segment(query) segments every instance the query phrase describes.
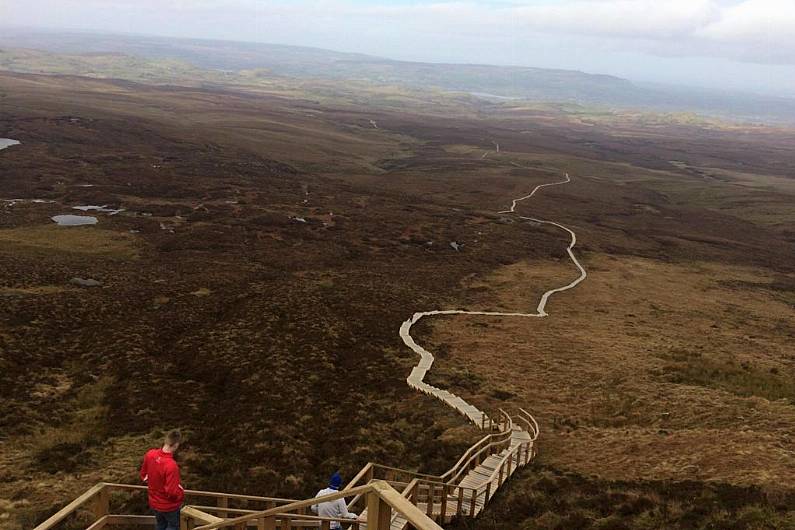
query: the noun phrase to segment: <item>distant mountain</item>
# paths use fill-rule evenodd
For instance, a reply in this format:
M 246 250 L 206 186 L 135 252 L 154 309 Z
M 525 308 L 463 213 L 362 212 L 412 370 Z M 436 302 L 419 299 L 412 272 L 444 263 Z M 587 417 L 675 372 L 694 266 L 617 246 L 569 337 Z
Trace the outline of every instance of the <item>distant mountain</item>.
M 3 29 L 0 33 L 0 46 L 35 49 L 61 53 L 85 54 L 100 53 L 119 53 L 150 58 L 181 60 L 202 68 L 229 71 L 252 70 L 267 70 L 271 75 L 292 77 L 363 81 L 373 83 L 466 92 L 492 99 L 514 98 L 661 111 L 691 111 L 735 119 L 794 124 L 795 120 L 795 99 L 664 86 L 639 84 L 615 76 L 589 74 L 578 71 L 508 66 L 424 63 L 392 60 L 361 54 L 339 52 L 315 48 L 283 45 L 195 39 L 176 39 L 159 37 L 35 31 L 31 30 Z

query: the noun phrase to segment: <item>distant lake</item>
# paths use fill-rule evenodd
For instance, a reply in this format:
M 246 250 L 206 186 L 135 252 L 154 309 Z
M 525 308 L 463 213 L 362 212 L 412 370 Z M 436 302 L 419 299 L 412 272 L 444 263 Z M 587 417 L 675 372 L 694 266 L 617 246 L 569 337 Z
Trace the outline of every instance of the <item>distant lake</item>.
M 93 225 L 98 223 L 98 218 L 91 216 L 69 215 L 58 215 L 52 217 L 52 220 L 60 226 L 72 226 Z
M 0 150 L 16 145 L 20 144 L 20 142 L 16 140 L 5 138 L 0 138 Z
M 505 96 L 493 94 L 481 92 L 470 92 L 471 95 L 485 99 L 509 100 L 516 100 L 523 99 L 519 97 Z

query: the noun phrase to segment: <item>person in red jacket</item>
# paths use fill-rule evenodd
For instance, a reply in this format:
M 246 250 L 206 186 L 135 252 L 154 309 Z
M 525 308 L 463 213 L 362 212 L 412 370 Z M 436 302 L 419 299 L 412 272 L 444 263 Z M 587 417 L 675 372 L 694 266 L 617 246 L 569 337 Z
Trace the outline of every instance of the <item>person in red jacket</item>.
M 184 490 L 181 484 L 179 468 L 173 456 L 179 447 L 181 439 L 181 433 L 177 430 L 173 430 L 165 436 L 164 445 L 159 449 L 151 449 L 145 454 L 140 472 L 141 480 L 147 483 L 148 489 L 148 500 L 150 508 L 154 511 L 156 520 L 156 530 L 179 530 L 180 509 L 184 499 Z

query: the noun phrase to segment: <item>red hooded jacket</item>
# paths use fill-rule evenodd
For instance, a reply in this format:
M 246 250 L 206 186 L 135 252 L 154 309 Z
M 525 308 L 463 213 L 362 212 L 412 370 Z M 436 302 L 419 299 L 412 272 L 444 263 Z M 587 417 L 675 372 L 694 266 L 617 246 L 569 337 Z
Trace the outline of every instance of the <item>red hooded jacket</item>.
M 145 454 L 140 473 L 141 480 L 148 483 L 148 497 L 149 505 L 152 509 L 163 512 L 177 511 L 182 505 L 184 498 L 184 490 L 181 485 L 179 468 L 171 453 L 165 452 L 161 449 L 151 449 Z

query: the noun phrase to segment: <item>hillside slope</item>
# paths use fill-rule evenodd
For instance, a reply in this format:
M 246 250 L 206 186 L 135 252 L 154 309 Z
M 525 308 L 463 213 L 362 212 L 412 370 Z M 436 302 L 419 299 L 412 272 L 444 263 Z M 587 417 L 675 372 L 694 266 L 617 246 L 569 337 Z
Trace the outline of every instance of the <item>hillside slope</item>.
M 224 71 L 261 70 L 268 75 L 334 80 L 363 81 L 376 84 L 401 86 L 416 89 L 437 88 L 453 91 L 467 92 L 498 98 L 514 98 L 661 111 L 689 111 L 745 120 L 788 123 L 795 123 L 795 101 L 783 98 L 682 88 L 641 85 L 617 77 L 570 70 L 471 64 L 446 64 L 400 61 L 354 53 L 347 53 L 315 48 L 274 44 L 194 39 L 177 39 L 161 37 L 38 32 L 5 28 L 0 34 L 0 46 L 10 48 L 25 48 L 75 54 L 117 53 L 139 57 L 185 61 L 198 67 Z

